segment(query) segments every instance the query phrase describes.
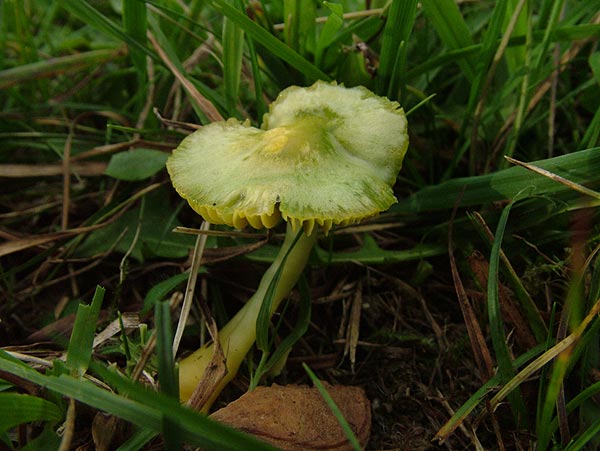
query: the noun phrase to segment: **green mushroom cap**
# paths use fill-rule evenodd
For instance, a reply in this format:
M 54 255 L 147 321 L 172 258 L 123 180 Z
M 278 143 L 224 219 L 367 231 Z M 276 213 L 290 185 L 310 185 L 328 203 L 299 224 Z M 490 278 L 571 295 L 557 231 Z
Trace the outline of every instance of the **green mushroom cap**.
M 185 138 L 167 161 L 167 168 L 175 188 L 191 207 L 209 222 L 242 228 L 249 224 L 255 228 L 274 227 L 282 217 L 295 228 L 302 226 L 309 235 L 317 224 L 326 232 L 334 225 L 344 225 L 358 222 L 386 210 L 396 201 L 392 189 L 408 146 L 407 123 L 404 112 L 398 103 L 376 95 L 362 87 L 349 88 L 320 81 L 308 88 L 290 87 L 283 91 L 271 105 L 260 129 L 234 119 L 207 125 Z

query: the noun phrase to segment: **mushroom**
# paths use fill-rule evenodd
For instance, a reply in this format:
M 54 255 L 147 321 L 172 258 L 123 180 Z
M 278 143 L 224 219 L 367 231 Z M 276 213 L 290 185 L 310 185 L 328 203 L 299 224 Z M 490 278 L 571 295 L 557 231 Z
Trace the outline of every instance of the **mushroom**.
M 216 388 L 204 410 L 208 409 L 225 385 L 234 377 L 256 338 L 256 320 L 267 290 L 280 266 L 281 270 L 273 298 L 271 314 L 292 290 L 305 266 L 320 228 L 326 235 L 334 225 L 346 225 L 359 222 L 389 208 L 396 200 L 392 189 L 408 146 L 407 124 L 404 112 L 398 103 L 376 95 L 363 87 L 346 88 L 342 85 L 319 81 L 309 88 L 292 87 L 285 89 L 271 105 L 260 129 L 234 119 L 209 124 L 186 137 L 168 159 L 167 168 L 175 189 L 207 222 L 235 227 L 273 228 L 282 219 L 287 222 L 285 239 L 276 259 L 264 275 L 256 292 L 244 306 L 219 332 L 219 340 L 225 353 L 227 374 Z M 181 400 L 188 400 L 212 358 L 212 345 L 206 345 L 181 361 L 179 370 Z

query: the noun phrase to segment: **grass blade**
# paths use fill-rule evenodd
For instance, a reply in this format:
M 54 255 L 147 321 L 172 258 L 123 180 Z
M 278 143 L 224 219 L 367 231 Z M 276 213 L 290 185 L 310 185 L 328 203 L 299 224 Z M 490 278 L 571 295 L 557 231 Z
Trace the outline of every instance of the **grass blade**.
M 487 76 L 498 44 L 498 38 L 502 32 L 502 24 L 505 18 L 508 0 L 501 0 L 496 3 L 487 29 L 482 44 L 481 50 L 478 56 L 478 69 L 472 84 L 464 120 L 462 130 L 466 130 L 466 125 L 475 110 L 475 106 L 477 102 L 482 94 Z
M 470 29 L 465 22 L 461 14 L 457 4 L 454 0 L 423 0 L 421 1 L 425 13 L 438 33 L 442 41 L 449 50 L 456 50 L 466 48 L 473 45 Z M 475 58 L 467 56 L 456 61 L 457 63 L 468 80 L 471 81 L 475 78 L 476 70 Z
M 600 193 L 577 183 L 575 183 L 563 177 L 557 175 L 547 170 L 538 167 L 532 164 L 522 162 L 513 158 L 506 156 L 506 160 L 512 163 L 525 168 L 537 174 L 541 175 L 550 179 L 584 195 L 600 200 Z
M 93 347 L 93 343 L 98 317 L 104 296 L 105 291 L 102 287 L 98 286 L 94 295 L 91 305 L 79 305 L 72 333 L 67 352 L 67 365 L 75 375 L 82 376 L 87 371 L 91 358 Z
M 171 42 L 163 32 L 156 21 L 150 21 L 154 37 L 151 38 L 151 41 L 159 53 L 163 61 L 169 68 L 175 77 L 184 87 L 190 97 L 192 105 L 201 122 L 205 124 L 211 121 L 216 121 L 224 119 L 216 107 L 216 105 L 222 105 L 214 91 L 198 83 L 193 83 L 191 77 L 187 76 L 184 68 Z
M 31 80 L 39 78 L 47 78 L 55 76 L 57 73 L 61 73 L 79 70 L 86 66 L 98 66 L 121 57 L 121 51 L 109 49 L 102 49 L 54 58 L 13 67 L 0 72 L 0 89 L 4 89 Z
M 137 0 L 123 0 L 123 25 L 126 33 L 134 40 L 146 46 L 147 20 L 147 16 L 146 5 L 143 1 Z M 129 51 L 136 73 L 138 85 L 137 96 L 138 110 L 141 110 L 147 96 L 147 58 L 145 53 L 137 48 L 130 45 Z
M 305 75 L 309 80 L 331 80 L 328 76 L 307 60 L 275 37 L 266 30 L 239 11 L 230 5 L 224 0 L 208 0 L 213 7 L 226 16 L 239 26 L 257 42 L 266 48 L 269 52 L 285 61 Z
M 565 2 L 564 0 L 554 0 L 552 3 L 552 7 L 549 19 L 547 22 L 540 48 L 538 50 L 537 58 L 532 67 L 535 72 L 539 72 L 543 61 L 548 55 L 548 51 L 551 41 L 551 36 L 558 21 Z
M 271 324 L 272 308 L 276 288 L 281 278 L 281 274 L 287 259 L 304 232 L 301 228 L 296 235 L 294 240 L 281 261 L 266 292 L 257 317 L 256 324 L 256 342 L 257 348 L 264 352 L 268 352 L 270 348 L 269 329 Z
M 434 440 L 438 440 L 442 442 L 446 440 L 452 432 L 462 424 L 470 413 L 474 411 L 479 404 L 483 401 L 488 393 L 492 392 L 498 387 L 500 377 L 496 373 L 492 378 L 483 385 L 473 394 L 469 398 L 464 404 L 455 411 L 453 415 L 435 435 Z M 532 349 L 520 356 L 515 360 L 515 366 L 519 367 L 526 362 L 543 351 L 543 346 L 538 346 Z
M 0 432 L 6 431 L 18 425 L 34 421 L 47 421 L 58 422 L 63 419 L 63 414 L 56 404 L 34 396 L 14 393 L 0 393 Z
M 586 445 L 590 442 L 598 439 L 598 434 L 600 434 L 600 420 L 597 420 L 588 427 L 590 428 L 587 429 L 565 448 L 564 451 L 578 451 L 586 449 Z
M 246 42 L 248 47 L 254 83 L 255 101 L 259 126 L 265 113 L 267 112 L 267 107 L 263 95 L 263 87 L 262 74 L 256 49 L 252 38 L 246 35 Z
M 381 95 L 385 95 L 391 99 L 397 99 L 399 90 L 403 89 L 405 81 L 406 46 L 410 36 L 416 16 L 417 0 L 410 0 L 406 1 L 398 1 L 392 2 L 388 14 L 384 30 L 380 58 L 380 64 L 378 70 L 377 90 Z
M 156 352 L 158 359 L 158 376 L 160 384 L 160 391 L 171 399 L 179 400 L 179 395 L 178 378 L 175 369 L 175 362 L 173 359 L 173 335 L 171 331 L 171 314 L 169 302 L 161 302 L 156 307 L 154 313 L 156 332 Z M 161 417 L 161 432 L 163 437 L 165 449 L 176 451 L 182 450 L 180 438 L 182 434 L 178 423 L 167 416 Z
M 600 134 L 600 108 L 595 113 L 581 141 L 580 148 L 586 148 L 591 146 L 595 146 L 599 144 Z
M 244 33 L 242 29 L 230 19 L 226 17 L 223 20 L 222 42 L 223 40 L 223 63 L 224 83 L 225 97 L 229 116 L 234 116 L 238 99 L 238 95 L 241 75 L 244 40 Z
M 159 379 L 161 392 L 167 396 L 179 400 L 178 379 L 174 370 L 175 367 L 172 349 L 172 332 L 169 302 L 161 302 L 156 305 L 155 316 L 156 338 L 156 349 L 159 373 Z
M 133 40 L 135 40 L 145 46 L 147 29 L 147 14 L 145 2 L 138 0 L 123 0 L 123 25 L 126 33 L 130 35 Z M 146 54 L 134 46 L 129 49 L 132 60 L 138 72 L 138 76 L 146 76 Z
M 333 413 L 343 430 L 354 450 L 361 451 L 362 449 L 359 442 L 347 421 L 344 417 L 341 411 L 329 394 L 321 382 L 310 368 L 304 362 L 303 367 L 311 379 L 313 383 Z
M 299 280 L 300 304 L 300 308 L 297 316 L 296 323 L 290 333 L 286 336 L 272 353 L 268 350 L 263 349 L 263 357 L 254 374 L 249 389 L 251 390 L 257 386 L 263 376 L 271 371 L 277 365 L 286 360 L 287 356 L 294 345 L 306 332 L 310 323 L 311 315 L 311 301 L 308 284 L 302 276 Z
M 505 275 L 510 283 L 513 291 L 527 319 L 527 323 L 534 335 L 537 343 L 542 343 L 548 338 L 548 330 L 537 305 L 524 286 L 522 281 L 505 253 L 501 251 L 500 258 L 504 266 Z M 471 218 L 480 235 L 486 239 L 492 245 L 494 237 L 481 214 L 477 212 L 474 213 L 468 213 L 467 217 Z
M 7 7 L 13 6 L 12 10 L 15 29 L 18 41 L 22 45 L 19 45 L 19 59 L 21 63 L 31 63 L 37 61 L 39 57 L 37 53 L 37 49 L 34 43 L 34 37 L 32 33 L 32 28 L 28 24 L 29 20 L 27 10 L 26 12 L 27 6 L 24 2 L 12 2 L 7 4 Z
M 581 141 L 580 146 L 582 148 L 586 148 L 595 146 L 598 144 L 600 136 L 600 109 L 597 109 Z M 597 84 L 600 86 L 600 52 L 596 52 L 589 56 L 588 62 Z
M 125 43 L 131 48 L 136 50 L 145 55 L 156 59 L 156 55 L 141 42 L 134 38 L 102 13 L 85 1 L 81 0 L 65 0 L 61 3 L 70 13 L 79 18 L 85 23 L 114 38 Z
M 306 55 L 310 52 L 314 52 L 315 45 L 316 23 L 316 2 L 309 0 L 283 0 L 285 31 L 284 37 L 287 45 L 292 49 L 302 55 Z
M 137 451 L 141 449 L 151 440 L 158 435 L 154 431 L 147 429 L 142 428 L 132 434 L 130 438 L 116 449 L 116 451 Z
M 510 393 L 517 387 L 524 382 L 543 367 L 562 353 L 570 348 L 580 340 L 585 330 L 594 319 L 600 310 L 600 302 L 598 302 L 586 317 L 578 329 L 568 336 L 548 349 L 527 365 L 508 383 L 501 388 L 493 397 L 490 401 L 491 408 L 496 408 L 505 398 Z M 539 350 L 539 346 L 534 349 Z M 575 399 L 570 402 L 575 402 Z
M 491 337 L 496 357 L 501 384 L 506 384 L 514 377 L 515 371 L 506 339 L 503 322 L 500 310 L 499 290 L 498 286 L 499 282 L 499 269 L 501 246 L 506 226 L 511 208 L 514 203 L 513 201 L 504 208 L 497 227 L 490 257 L 489 268 L 487 293 L 488 299 L 487 305 Z M 527 420 L 527 411 L 518 386 L 514 392 L 509 395 L 510 406 L 515 417 L 516 422 L 522 424 L 526 424 Z
M 524 74 L 521 78 L 521 85 L 518 94 L 518 98 L 513 125 L 508 141 L 505 147 L 504 154 L 511 157 L 514 152 L 521 129 L 524 122 L 528 106 L 528 102 L 530 97 L 529 90 L 531 79 L 531 63 L 533 43 L 532 22 L 533 19 L 530 14 L 527 18 L 529 22 L 529 26 L 527 28 L 524 49 L 524 54 L 523 67 L 519 70 Z M 500 166 L 505 167 L 504 161 L 501 161 Z M 524 4 L 526 0 L 518 0 Z
M 323 56 L 328 47 L 335 41 L 338 31 L 343 28 L 343 5 L 324 1 L 324 5 L 331 11 L 319 35 L 316 47 L 315 63 L 319 68 L 321 65 Z
M 545 177 L 533 178 L 530 172 L 523 168 L 513 167 L 482 176 L 458 178 L 433 186 L 427 187 L 416 193 L 392 207 L 391 211 L 404 212 L 418 212 L 451 209 L 462 192 L 463 196 L 460 202 L 460 206 L 472 206 L 490 202 L 514 198 L 518 193 L 528 189 L 529 195 L 544 195 L 564 192 L 568 188 Z M 600 148 L 593 148 L 548 159 L 532 162 L 536 166 L 559 175 L 575 183 L 588 185 L 600 182 Z
M 189 278 L 189 273 L 185 272 L 173 276 L 154 285 L 147 293 L 144 299 L 143 306 L 141 312 L 142 314 L 146 314 L 160 302 L 165 299 L 168 294 L 184 282 Z M 198 273 L 205 273 L 207 268 L 201 267 Z
M 162 430 L 162 419 L 166 417 L 179 424 L 181 431 L 181 440 L 192 445 L 201 447 L 208 451 L 238 451 L 242 449 L 251 449 L 255 451 L 277 451 L 272 447 L 252 437 L 214 421 L 181 405 L 177 401 L 143 387 L 100 365 L 93 365 L 93 371 L 108 383 L 116 387 L 121 392 L 127 393 L 127 397 L 102 389 L 88 380 L 65 375 L 57 377 L 44 375 L 13 359 L 0 349 L 0 369 L 9 373 L 116 416 L 139 426 L 151 429 L 158 432 Z
M 505 58 L 510 74 L 515 74 L 520 71 L 525 62 L 526 56 L 526 50 L 523 44 L 524 40 L 522 43 L 510 46 L 506 51 Z M 529 32 L 528 27 L 529 10 L 530 6 L 526 4 L 516 20 L 512 34 L 518 36 L 524 36 Z M 511 12 L 517 8 L 520 0 L 508 0 L 508 11 Z M 504 24 L 503 25 L 505 30 L 509 27 L 510 13 L 505 16 Z

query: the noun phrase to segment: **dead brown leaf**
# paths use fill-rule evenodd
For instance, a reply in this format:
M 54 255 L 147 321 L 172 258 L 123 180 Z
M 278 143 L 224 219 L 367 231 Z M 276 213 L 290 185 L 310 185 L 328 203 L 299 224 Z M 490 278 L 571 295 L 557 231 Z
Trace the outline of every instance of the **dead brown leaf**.
M 350 314 L 350 320 L 346 334 L 346 340 L 344 350 L 344 357 L 349 356 L 351 366 L 353 373 L 355 367 L 357 346 L 358 346 L 360 326 L 360 321 L 362 306 L 362 282 L 360 279 L 357 284 L 355 293 L 352 299 L 352 304 Z
M 284 451 L 308 451 L 317 450 L 340 451 L 350 451 L 354 449 L 347 439 L 340 425 L 316 388 L 294 385 L 280 386 L 274 385 L 270 387 L 259 387 L 211 415 L 214 419 L 251 434 L 262 440 L 275 446 Z M 363 448 L 368 440 L 371 429 L 371 412 L 370 403 L 362 389 L 358 387 L 333 385 L 325 384 L 325 388 L 342 412 Z
M 109 451 L 111 448 L 111 444 L 119 426 L 119 421 L 117 417 L 99 411 L 94 417 L 92 424 L 92 437 L 96 451 Z
M 523 316 L 520 309 L 514 299 L 509 290 L 504 284 L 500 283 L 498 287 L 501 309 L 507 321 L 512 324 L 516 341 L 526 349 L 532 349 L 537 343 L 529 325 Z M 469 256 L 468 261 L 470 267 L 477 281 L 482 287 L 486 287 L 488 282 L 489 263 L 481 253 L 476 251 Z

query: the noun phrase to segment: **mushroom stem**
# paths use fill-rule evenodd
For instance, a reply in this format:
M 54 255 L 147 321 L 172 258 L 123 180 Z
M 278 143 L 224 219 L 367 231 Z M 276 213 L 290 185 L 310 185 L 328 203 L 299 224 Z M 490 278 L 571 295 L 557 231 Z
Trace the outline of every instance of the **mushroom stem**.
M 269 287 L 281 266 L 280 278 L 274 293 L 271 314 L 277 309 L 281 302 L 291 291 L 301 275 L 316 240 L 317 234 L 315 230 L 308 236 L 303 232 L 296 242 L 296 233 L 288 223 L 283 244 L 275 260 L 263 276 L 256 292 L 243 307 L 219 332 L 219 339 L 226 358 L 227 373 L 215 388 L 213 393 L 207 403 L 201 409 L 206 412 L 225 386 L 233 379 L 246 355 L 255 342 L 256 336 L 256 322 L 263 301 Z M 212 358 L 212 344 L 205 345 L 180 362 L 179 373 L 180 396 L 183 402 L 190 397 L 205 371 Z

